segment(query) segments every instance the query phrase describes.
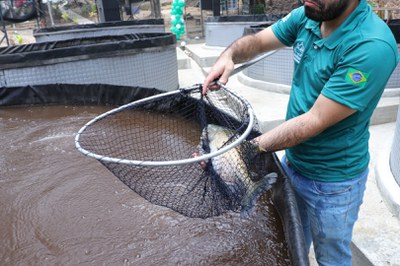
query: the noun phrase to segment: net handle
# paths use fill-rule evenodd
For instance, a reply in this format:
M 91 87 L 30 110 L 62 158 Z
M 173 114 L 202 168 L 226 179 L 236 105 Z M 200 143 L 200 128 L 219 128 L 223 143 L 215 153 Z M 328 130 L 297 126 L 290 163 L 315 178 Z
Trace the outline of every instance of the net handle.
M 180 165 L 198 162 L 205 161 L 211 158 L 222 154 L 235 147 L 245 140 L 250 133 L 255 123 L 254 112 L 250 104 L 243 98 L 229 90 L 228 91 L 242 100 L 245 104 L 248 110 L 249 123 L 243 134 L 233 142 L 214 152 L 191 158 L 178 160 L 160 161 L 153 161 L 133 160 L 123 159 L 99 155 L 91 152 L 81 147 L 79 140 L 81 135 L 86 129 L 88 127 L 94 123 L 110 115 L 137 104 L 164 97 L 185 92 L 190 92 L 195 90 L 199 90 L 199 84 L 191 87 L 159 94 L 141 99 L 121 106 L 104 113 L 91 120 L 82 127 L 75 136 L 75 147 L 83 154 L 87 156 L 98 160 L 102 162 L 116 163 L 137 166 L 151 166 L 155 167 L 160 166 L 167 166 Z M 228 89 L 221 85 L 226 90 Z

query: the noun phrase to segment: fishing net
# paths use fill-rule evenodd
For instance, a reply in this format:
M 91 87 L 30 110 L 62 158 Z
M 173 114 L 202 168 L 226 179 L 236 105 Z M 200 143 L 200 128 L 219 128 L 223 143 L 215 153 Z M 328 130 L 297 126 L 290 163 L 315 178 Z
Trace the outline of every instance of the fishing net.
M 193 87 L 154 95 L 117 108 L 101 115 L 88 122 L 76 135 L 75 144 L 79 151 L 99 161 L 132 190 L 152 203 L 170 208 L 188 217 L 206 218 L 219 215 L 228 211 L 241 212 L 245 217 L 251 212 L 258 196 L 270 187 L 276 178 L 276 174 L 270 170 L 271 157 L 257 151 L 257 147 L 249 141 L 260 134 L 251 106 L 243 99 L 223 86 L 219 90 L 211 91 L 204 97 L 201 93 L 201 85 L 194 85 Z

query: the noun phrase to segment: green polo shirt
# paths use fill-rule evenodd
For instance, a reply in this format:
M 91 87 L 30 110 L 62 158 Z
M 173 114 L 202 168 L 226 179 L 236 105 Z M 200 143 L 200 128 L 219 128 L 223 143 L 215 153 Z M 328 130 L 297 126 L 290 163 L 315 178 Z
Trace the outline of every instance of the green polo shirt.
M 369 159 L 368 143 L 370 118 L 382 94 L 388 80 L 398 62 L 398 54 L 397 45 L 389 28 L 379 17 L 375 15 L 365 0 L 360 0 L 359 5 L 340 27 L 327 38 L 321 38 L 320 23 L 309 19 L 305 15 L 303 6 L 294 10 L 288 15 L 273 25 L 272 29 L 277 38 L 287 46 L 293 46 L 294 71 L 291 92 L 287 112 L 287 120 L 307 112 L 312 106 L 320 94 L 357 111 L 354 114 L 303 143 L 287 150 L 286 155 L 293 168 L 301 174 L 311 179 L 331 182 L 347 180 L 357 177 L 368 167 Z

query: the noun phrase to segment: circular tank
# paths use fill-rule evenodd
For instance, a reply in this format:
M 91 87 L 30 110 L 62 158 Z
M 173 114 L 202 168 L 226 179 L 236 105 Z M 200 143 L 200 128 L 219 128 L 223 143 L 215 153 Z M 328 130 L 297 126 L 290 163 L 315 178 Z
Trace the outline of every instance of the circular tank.
M 400 107 L 397 114 L 397 119 L 395 132 L 392 146 L 390 156 L 390 165 L 391 171 L 398 185 L 400 185 Z
M 10 99 L 7 105 L 31 105 L 26 107 L 4 107 L 4 126 L 0 131 L 4 139 L 1 174 L 7 181 L 2 188 L 5 192 L 8 188 L 17 193 L 2 193 L 5 204 L 1 205 L 6 231 L 3 235 L 6 241 L 14 239 L 16 229 L 21 234 L 18 243 L 25 245 L 28 249 L 2 249 L 8 262 L 12 264 L 22 258 L 39 265 L 48 260 L 48 249 L 42 249 L 43 234 L 52 246 L 75 246 L 78 251 L 67 249 L 51 256 L 51 261 L 73 261 L 77 264 L 94 256 L 100 261 L 112 264 L 124 254 L 129 254 L 134 250 L 142 248 L 140 243 L 150 238 L 154 239 L 140 257 L 128 258 L 138 265 L 149 262 L 153 264 L 173 265 L 181 263 L 195 265 L 203 263 L 218 265 L 227 260 L 243 262 L 238 264 L 276 265 L 275 261 L 281 261 L 280 265 L 309 265 L 294 192 L 277 156 L 272 153 L 268 155 L 270 166 L 280 176 L 269 193 L 265 193 L 266 200 L 276 216 L 254 215 L 254 223 L 249 219 L 244 221 L 233 214 L 206 219 L 188 219 L 175 212 L 145 202 L 133 192 L 129 191 L 96 161 L 85 158 L 71 148 L 75 134 L 82 125 L 101 112 L 109 111 L 109 107 L 94 106 L 86 107 L 76 105 L 100 105 L 104 104 L 119 105 L 163 92 L 146 88 L 95 84 L 84 85 L 76 84 L 51 84 L 20 88 L 10 88 L 0 87 L 0 95 Z M 193 228 L 207 229 L 209 235 L 217 236 L 216 240 L 206 235 L 199 238 Z M 206 246 L 212 248 L 196 256 L 185 256 Z M 272 228 L 270 221 L 276 223 L 277 233 L 269 235 L 263 232 Z M 116 254 L 114 246 L 109 244 L 111 239 L 115 239 L 121 246 Z M 17 220 L 24 224 L 26 218 L 28 226 L 16 227 L 11 225 Z M 178 236 L 172 246 L 165 245 L 171 236 Z M 24 252 L 35 254 L 35 259 L 23 256 Z M 40 233 L 32 232 L 30 225 L 40 228 Z M 268 252 L 270 246 L 277 248 L 279 252 Z M 267 205 L 260 205 L 259 211 L 265 212 Z M 242 233 L 228 238 L 236 229 Z M 101 256 L 97 253 L 92 254 L 92 249 L 101 251 Z M 176 249 L 181 257 L 176 260 Z M 5 104 L 0 97 L 0 106 Z M 240 252 L 229 252 L 235 248 Z M 164 232 L 158 236 L 155 232 Z M 59 204 L 66 201 L 70 204 Z M 133 235 L 126 234 L 133 231 Z M 214 224 L 225 225 L 220 227 Z
M 205 28 L 205 44 L 209 46 L 222 46 L 222 47 L 230 45 L 234 41 L 239 38 L 243 35 L 244 28 L 248 27 L 252 25 L 260 24 L 264 24 L 267 22 L 273 22 L 278 20 L 287 14 L 265 14 L 263 15 L 258 15 L 224 16 L 207 17 L 204 24 Z
M 164 19 L 143 19 L 141 20 L 108 22 L 93 24 L 86 24 L 63 26 L 58 26 L 36 29 L 33 32 L 36 42 L 53 41 L 91 37 L 96 37 L 114 35 L 123 35 L 135 33 L 161 33 L 165 32 Z
M 178 78 L 176 48 L 176 37 L 170 33 L 137 33 L 126 35 L 93 37 L 38 43 L 16 46 L 12 46 L 0 49 L 0 67 L 2 75 L 0 77 L 0 87 L 12 87 L 45 84 L 91 84 L 95 83 L 128 86 L 138 86 L 152 88 L 158 88 L 162 90 L 173 90 L 179 88 Z

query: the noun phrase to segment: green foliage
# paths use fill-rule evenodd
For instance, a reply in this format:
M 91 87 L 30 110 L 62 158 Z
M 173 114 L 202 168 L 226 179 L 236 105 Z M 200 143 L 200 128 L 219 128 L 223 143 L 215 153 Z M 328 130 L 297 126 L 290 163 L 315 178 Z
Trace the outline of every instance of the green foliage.
M 91 12 L 93 13 L 97 13 L 97 7 L 96 3 L 92 3 L 94 4 L 91 4 Z
M 97 8 L 96 4 L 95 4 L 85 3 L 87 4 L 83 4 L 81 8 L 81 15 L 85 17 L 90 17 L 95 16 L 95 15 L 97 12 Z
M 377 5 L 372 1 L 368 1 L 368 4 L 373 8 L 377 7 Z
M 258 3 L 254 5 L 253 10 L 253 14 L 264 14 L 265 12 L 265 4 L 263 3 Z
M 81 9 L 81 12 L 82 16 L 88 17 L 90 13 L 91 11 L 92 13 L 91 5 L 89 4 L 84 4 Z
M 66 12 L 63 12 L 61 16 L 63 20 L 67 22 L 71 21 L 70 15 Z
M 18 44 L 23 44 L 23 37 L 20 35 L 16 35 L 15 37 L 17 41 Z

